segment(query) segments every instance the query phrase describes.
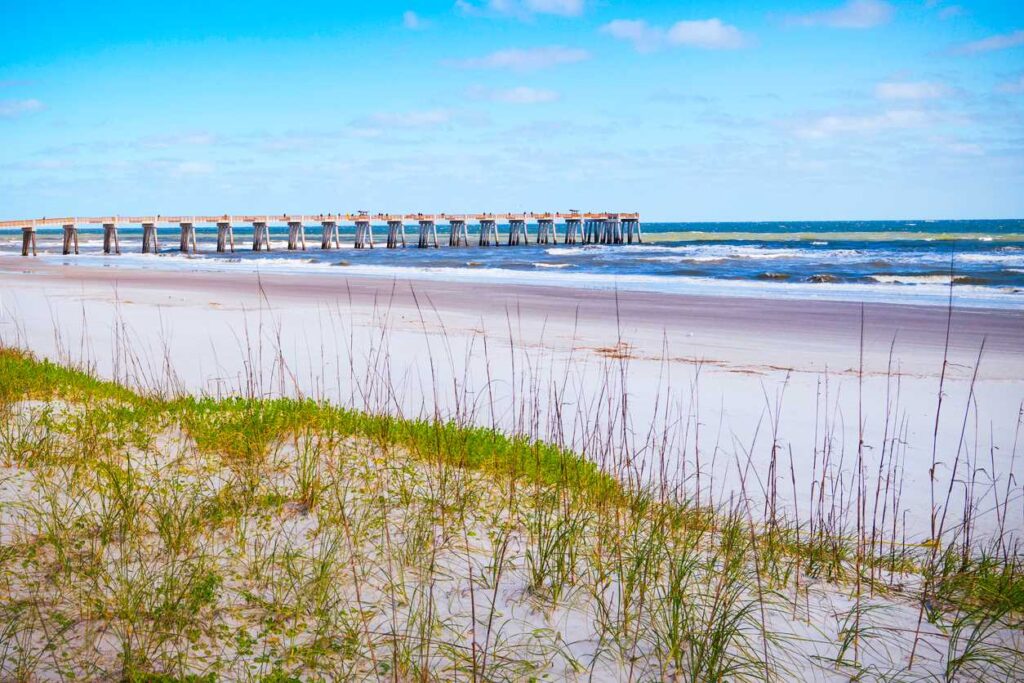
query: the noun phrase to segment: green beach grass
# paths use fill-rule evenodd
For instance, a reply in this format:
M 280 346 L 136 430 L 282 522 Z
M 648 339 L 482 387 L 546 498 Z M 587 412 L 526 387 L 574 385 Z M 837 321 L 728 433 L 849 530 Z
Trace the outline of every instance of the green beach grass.
M 447 421 L 411 420 L 351 410 L 311 400 L 147 396 L 13 349 L 0 349 L 0 677 L 5 679 L 238 680 L 777 680 L 815 669 L 820 677 L 850 680 L 1011 679 L 1024 674 L 1024 658 L 1015 645 L 1024 614 L 1024 568 L 1019 547 L 999 543 L 877 544 L 835 528 L 811 528 L 773 514 L 765 520 L 741 499 L 712 507 L 696 505 L 683 494 L 621 481 L 585 458 L 550 444 Z

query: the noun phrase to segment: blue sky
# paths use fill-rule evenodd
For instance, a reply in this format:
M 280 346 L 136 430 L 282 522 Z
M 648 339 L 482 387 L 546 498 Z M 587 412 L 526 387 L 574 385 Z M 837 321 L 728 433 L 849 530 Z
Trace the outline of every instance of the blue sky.
M 1024 217 L 1024 2 L 954 0 L 791 0 L 787 2 L 620 2 L 613 0 L 498 0 L 339 2 L 33 2 L 0 0 L 0 213 L 5 217 L 147 212 L 165 213 L 373 211 L 639 210 L 646 219 L 725 220 Z

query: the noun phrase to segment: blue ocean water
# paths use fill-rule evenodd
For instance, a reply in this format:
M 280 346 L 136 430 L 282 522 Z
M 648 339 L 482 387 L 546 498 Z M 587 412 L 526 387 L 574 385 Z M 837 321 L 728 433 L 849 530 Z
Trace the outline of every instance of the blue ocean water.
M 255 268 L 340 275 L 345 272 L 392 277 L 418 277 L 687 292 L 943 303 L 948 297 L 951 275 L 956 297 L 967 304 L 1024 307 L 1024 220 L 962 221 L 787 222 L 731 223 L 645 223 L 643 245 L 563 245 L 539 245 L 535 244 L 535 226 L 530 226 L 532 242 L 525 246 L 477 247 L 475 226 L 470 226 L 470 247 L 447 247 L 447 225 L 438 224 L 440 249 L 416 249 L 414 225 L 406 227 L 410 245 L 407 249 L 352 249 L 353 227 L 342 227 L 342 250 L 321 251 L 319 229 L 307 227 L 308 251 L 286 251 L 287 226 L 270 226 L 274 251 L 255 254 L 251 251 L 251 228 L 236 226 L 236 252 L 215 254 L 216 229 L 212 227 L 197 227 L 200 252 L 198 259 L 177 253 L 177 228 L 161 229 L 161 257 L 140 256 L 141 228 L 126 226 L 120 230 L 123 254 L 116 264 L 137 265 L 142 258 L 148 267 L 198 269 Z M 85 265 L 112 263 L 101 254 L 101 233 L 98 227 L 81 228 L 82 254 L 77 257 L 60 257 L 60 228 L 39 230 L 39 245 L 44 258 Z M 0 252 L 10 256 L 20 251 L 20 230 L 0 230 Z M 386 237 L 385 229 L 376 227 L 378 243 Z

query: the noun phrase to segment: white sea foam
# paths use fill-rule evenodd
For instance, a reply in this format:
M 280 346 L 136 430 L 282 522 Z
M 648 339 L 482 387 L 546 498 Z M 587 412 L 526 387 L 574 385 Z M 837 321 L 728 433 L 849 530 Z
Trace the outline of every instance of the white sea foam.
M 948 286 L 951 278 L 947 275 L 873 275 L 869 278 L 879 283 L 888 284 L 920 285 L 939 284 Z
M 189 257 L 175 253 L 166 253 L 156 257 L 129 252 L 115 258 L 98 255 L 83 255 L 75 259 L 75 264 L 89 267 L 104 266 L 202 272 L 268 272 L 322 277 L 359 276 L 393 279 L 415 279 L 574 287 L 581 289 L 613 289 L 713 296 L 736 296 L 758 298 L 845 300 L 945 305 L 948 299 L 948 275 L 910 287 L 896 282 L 856 283 L 824 283 L 730 280 L 695 277 L 635 274 L 618 275 L 577 272 L 558 268 L 527 271 L 496 268 L 426 267 L 351 263 L 347 259 L 345 268 L 339 268 L 335 259 L 314 263 L 302 259 L 290 258 L 282 251 L 280 257 L 228 259 L 204 255 Z M 1024 307 L 1024 294 L 988 287 L 957 285 L 956 302 L 961 306 L 1015 308 Z M 39 257 L 57 263 L 66 263 L 66 257 L 48 253 Z

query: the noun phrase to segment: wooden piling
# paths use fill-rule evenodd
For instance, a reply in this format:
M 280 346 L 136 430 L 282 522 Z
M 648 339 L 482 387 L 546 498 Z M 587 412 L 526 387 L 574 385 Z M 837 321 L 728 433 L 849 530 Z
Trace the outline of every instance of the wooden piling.
M 370 248 L 374 248 L 374 240 L 372 228 L 372 222 L 369 220 L 361 219 L 356 221 L 356 232 L 354 245 L 356 249 Z
M 435 248 L 439 247 L 435 221 L 430 219 L 419 219 L 419 225 L 418 248 L 424 248 L 432 246 Z
M 508 239 L 508 246 L 514 246 L 521 244 L 525 245 L 529 243 L 525 219 L 519 218 L 511 218 L 509 222 L 510 228 Z
M 63 227 L 63 255 L 70 255 L 73 244 L 74 254 L 79 254 L 79 242 L 77 226 L 74 224 L 65 224 Z
M 625 233 L 627 243 L 632 244 L 634 240 L 638 243 L 642 243 L 642 234 L 639 219 L 635 218 L 627 218 L 622 220 L 623 229 Z
M 566 229 L 564 241 L 565 244 L 575 244 L 583 241 L 583 233 L 582 220 L 579 218 L 566 218 Z
M 336 221 L 322 221 L 322 238 L 321 249 L 328 250 L 332 248 L 340 248 L 340 241 L 337 223 Z
M 22 256 L 29 256 L 30 252 L 32 256 L 37 256 L 36 241 L 36 230 L 34 226 L 23 226 Z
M 158 231 L 155 223 L 142 223 L 143 232 L 142 241 L 142 254 L 159 253 Z
M 179 251 L 183 253 L 190 253 L 195 254 L 197 251 L 197 245 L 195 231 L 195 227 L 193 222 L 179 222 L 180 232 L 180 236 Z
M 118 228 L 116 222 L 103 223 L 104 238 L 103 236 L 103 248 L 104 254 L 113 254 L 120 255 Z
M 461 219 L 450 219 L 450 225 L 449 246 L 455 247 L 464 246 L 468 246 L 468 233 L 466 227 L 466 221 Z
M 217 241 L 217 253 L 224 253 L 229 245 L 230 250 L 233 254 L 235 250 L 235 246 L 232 222 L 222 221 L 216 223 L 218 232 Z
M 406 247 L 406 238 L 404 224 L 404 220 L 388 220 L 388 229 L 387 248 L 397 248 L 400 243 L 403 248 Z
M 557 244 L 557 231 L 555 225 L 554 219 L 550 218 L 540 218 L 538 221 L 538 244 Z
M 480 231 L 479 246 L 483 247 L 488 246 L 498 246 L 499 242 L 496 219 L 485 218 L 480 220 Z
M 304 222 L 300 221 L 288 221 L 288 250 L 297 250 L 300 244 L 303 251 L 307 249 L 304 226 Z
M 266 221 L 253 221 L 254 230 L 253 237 L 253 251 L 259 251 L 264 248 L 267 252 L 271 250 L 269 239 L 269 230 Z

